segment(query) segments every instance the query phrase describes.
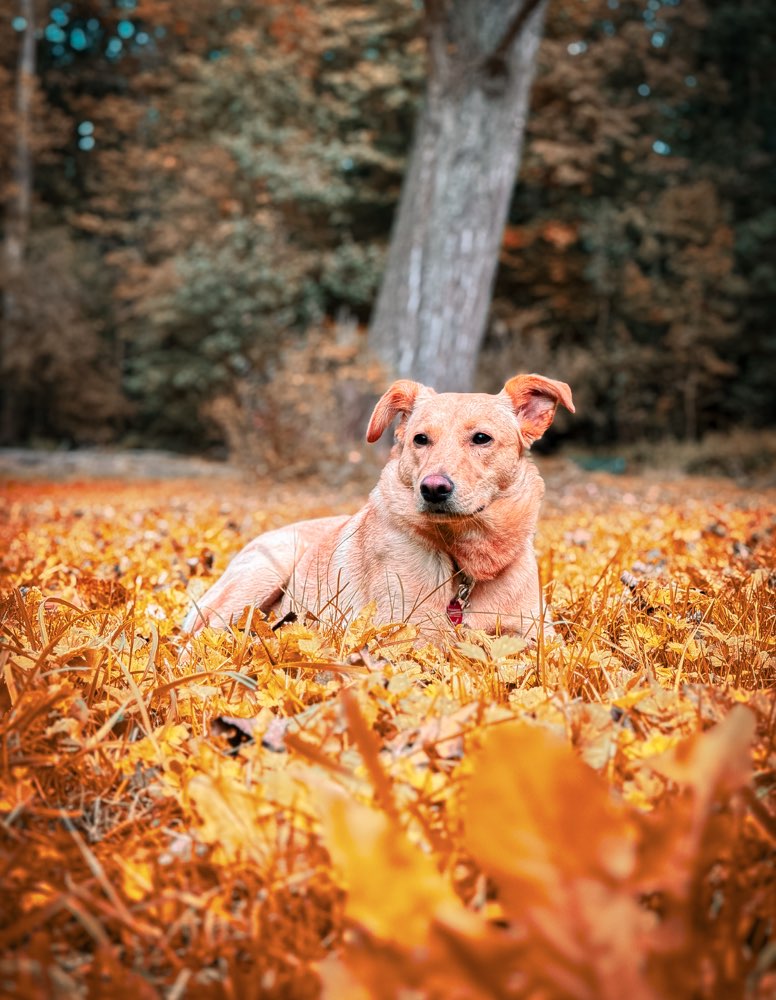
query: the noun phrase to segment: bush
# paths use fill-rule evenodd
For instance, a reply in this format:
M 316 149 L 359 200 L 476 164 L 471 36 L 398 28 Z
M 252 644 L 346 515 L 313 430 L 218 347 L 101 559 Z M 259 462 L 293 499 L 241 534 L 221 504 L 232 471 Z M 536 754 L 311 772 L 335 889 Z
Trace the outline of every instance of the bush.
M 369 475 L 377 464 L 369 460 L 362 447 L 369 415 L 387 380 L 383 369 L 367 352 L 365 332 L 352 321 L 341 320 L 336 323 L 307 333 L 304 339 L 282 349 L 268 379 L 255 374 L 237 379 L 231 391 L 206 402 L 203 407 L 203 418 L 214 423 L 226 442 L 231 460 L 260 475 L 271 474 L 274 478 L 285 479 L 318 474 L 335 486 L 357 475 Z

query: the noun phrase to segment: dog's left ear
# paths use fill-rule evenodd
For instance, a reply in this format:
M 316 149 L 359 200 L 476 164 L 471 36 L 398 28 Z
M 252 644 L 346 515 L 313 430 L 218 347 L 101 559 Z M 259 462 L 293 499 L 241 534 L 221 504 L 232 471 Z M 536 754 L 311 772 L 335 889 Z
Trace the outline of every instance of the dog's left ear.
M 529 446 L 543 435 L 552 423 L 558 403 L 562 403 L 572 414 L 575 410 L 569 386 L 565 383 L 534 374 L 515 376 L 506 383 L 502 393 L 508 396 L 519 420 L 522 434 Z
M 429 393 L 433 391 L 420 383 L 408 380 L 401 380 L 393 383 L 376 405 L 371 417 L 367 430 L 367 442 L 372 443 L 376 442 L 390 425 L 394 418 L 400 413 L 407 415 L 412 411 L 418 396 L 421 392 Z

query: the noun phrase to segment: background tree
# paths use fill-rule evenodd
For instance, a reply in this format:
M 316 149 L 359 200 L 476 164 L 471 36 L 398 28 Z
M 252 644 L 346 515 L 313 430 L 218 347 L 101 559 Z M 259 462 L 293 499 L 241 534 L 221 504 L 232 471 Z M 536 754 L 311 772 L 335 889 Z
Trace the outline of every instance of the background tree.
M 503 229 L 519 163 L 530 92 L 545 5 L 535 0 L 496 0 L 484 6 L 474 0 L 427 0 L 425 26 L 428 39 L 428 81 L 424 103 L 419 115 L 384 274 L 371 326 L 370 341 L 376 352 L 397 375 L 422 380 L 439 388 L 465 390 L 471 386 L 485 329 Z
M 7 92 L 13 92 L 15 97 L 12 115 L 6 107 L 6 120 L 15 137 L 10 158 L 10 182 L 5 192 L 5 219 L 3 249 L 4 260 L 2 314 L 0 330 L 0 367 L 7 372 L 11 366 L 16 342 L 22 334 L 22 318 L 18 295 L 18 287 L 22 279 L 29 232 L 32 188 L 32 110 L 36 69 L 35 12 L 33 0 L 19 0 L 18 11 L 15 23 L 21 39 L 18 49 L 15 80 Z M 16 432 L 14 417 L 15 404 L 14 393 L 9 385 L 3 397 L 3 404 L 0 413 L 0 440 L 12 440 Z
M 78 184 L 71 151 L 78 119 L 73 120 L 59 73 L 74 61 L 70 54 L 61 62 L 56 55 L 58 33 L 67 38 L 58 22 L 69 20 L 63 9 L 46 2 L 26 0 L 10 21 L 10 30 L 2 36 L 7 65 L 17 65 L 14 105 L 8 113 L 7 145 L 0 153 L 5 168 L 3 232 L 5 252 L 0 276 L 4 306 L 0 379 L 0 409 L 4 444 L 21 440 L 104 441 L 114 438 L 128 409 L 120 387 L 120 372 L 114 363 L 93 295 L 104 281 L 95 246 L 80 240 L 67 214 L 77 199 Z M 76 53 L 81 46 L 75 34 Z

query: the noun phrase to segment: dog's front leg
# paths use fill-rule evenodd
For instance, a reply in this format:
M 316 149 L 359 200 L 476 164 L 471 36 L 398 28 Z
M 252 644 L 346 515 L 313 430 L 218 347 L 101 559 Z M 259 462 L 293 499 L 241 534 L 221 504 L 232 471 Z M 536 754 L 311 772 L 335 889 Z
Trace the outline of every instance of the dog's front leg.
M 531 551 L 508 567 L 494 579 L 477 582 L 472 591 L 464 617 L 464 622 L 472 628 L 481 629 L 491 634 L 512 634 L 535 640 L 541 629 L 546 636 L 554 634 L 551 615 L 541 600 L 538 571 L 535 554 Z

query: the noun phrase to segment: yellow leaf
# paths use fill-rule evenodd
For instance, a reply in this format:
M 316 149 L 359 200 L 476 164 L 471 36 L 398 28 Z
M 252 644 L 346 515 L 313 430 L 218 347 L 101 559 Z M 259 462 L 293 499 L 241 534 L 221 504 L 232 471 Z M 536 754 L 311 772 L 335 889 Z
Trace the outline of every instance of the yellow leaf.
M 527 644 L 526 640 L 515 636 L 501 636 L 493 639 L 490 648 L 490 654 L 493 659 L 506 658 L 521 652 L 527 648 Z
M 612 700 L 612 704 L 618 707 L 625 709 L 633 706 L 653 694 L 651 688 L 643 688 L 639 690 L 634 690 Z
M 377 611 L 377 603 L 373 600 L 363 608 L 348 626 L 342 639 L 343 651 L 348 652 L 362 648 L 375 635 L 376 629 L 374 622 L 374 617 Z
M 223 773 L 207 774 L 202 773 L 194 776 L 189 782 L 186 790 L 190 801 L 199 817 L 199 835 L 202 841 L 217 848 L 216 855 L 223 863 L 248 858 L 258 863 L 267 863 L 267 832 L 259 821 L 259 808 L 255 795 L 228 775 Z
M 645 739 L 634 743 L 630 745 L 634 755 L 644 758 L 654 758 L 669 751 L 674 748 L 681 737 L 679 733 L 673 732 L 666 733 L 656 730 Z
M 668 641 L 667 648 L 680 655 L 692 662 L 698 659 L 701 655 L 701 650 L 695 639 L 691 638 L 685 642 Z
M 496 727 L 487 734 L 480 752 L 474 757 L 472 775 L 464 800 L 465 843 L 473 855 L 504 890 L 519 911 L 527 900 L 557 900 L 563 896 L 563 882 L 574 877 L 624 877 L 635 865 L 633 834 L 624 815 L 616 808 L 603 781 L 573 753 L 567 745 L 540 728 L 517 723 Z
M 568 746 L 540 728 L 515 722 L 491 730 L 475 759 L 463 806 L 464 845 L 494 883 L 506 913 L 528 929 L 536 948 L 548 955 L 541 965 L 541 976 L 551 984 L 549 996 L 565 996 L 654 998 L 644 984 L 641 951 L 649 918 L 627 885 L 637 869 L 638 827 L 611 798 L 605 782 L 579 760 Z
M 489 658 L 485 651 L 480 647 L 471 642 L 463 641 L 456 644 L 456 649 L 465 657 L 484 663 L 489 662 Z
M 366 986 L 361 984 L 355 975 L 351 972 L 338 955 L 330 954 L 315 966 L 322 985 L 321 1000 L 372 1000 L 373 995 Z
M 740 787 L 749 779 L 751 772 L 751 758 L 750 747 L 755 731 L 755 716 L 751 710 L 739 704 L 734 706 L 722 722 L 705 733 L 696 735 L 682 741 L 670 751 L 650 762 L 651 766 L 660 773 L 680 784 L 691 786 L 701 801 L 709 802 L 715 794 L 728 793 Z
M 126 860 L 117 855 L 115 859 L 121 870 L 124 894 L 129 899 L 133 901 L 140 901 L 144 899 L 154 891 L 153 867 L 147 862 Z
M 322 818 L 327 847 L 348 891 L 346 909 L 349 917 L 373 935 L 409 948 L 421 947 L 428 942 L 433 920 L 467 924 L 472 918 L 465 910 L 448 883 L 439 873 L 431 857 L 410 842 L 403 830 L 385 813 L 372 809 L 339 795 L 326 795 Z
M 314 658 L 320 656 L 325 647 L 325 643 L 323 637 L 318 635 L 314 635 L 307 638 L 300 639 L 297 644 L 299 652 Z

